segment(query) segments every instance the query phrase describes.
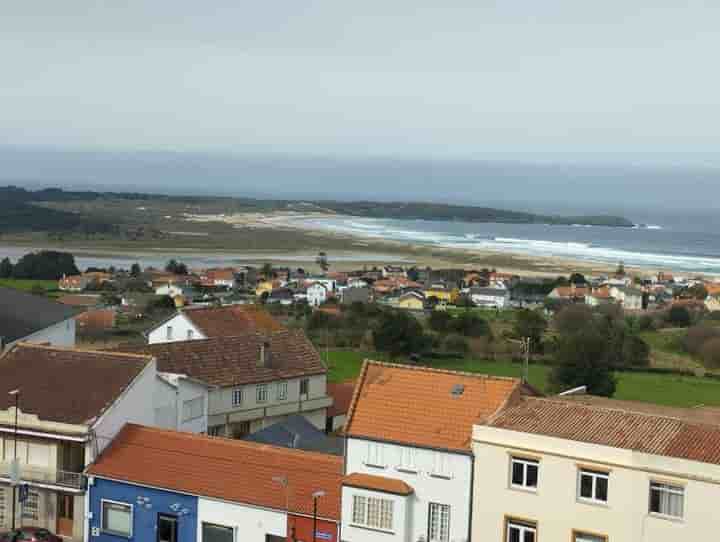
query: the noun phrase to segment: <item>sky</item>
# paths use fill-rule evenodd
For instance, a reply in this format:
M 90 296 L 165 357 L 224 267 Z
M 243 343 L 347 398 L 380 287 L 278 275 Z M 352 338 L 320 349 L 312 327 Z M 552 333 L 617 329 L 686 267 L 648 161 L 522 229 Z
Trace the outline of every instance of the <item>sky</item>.
M 76 151 L 197 153 L 216 156 L 281 155 L 355 159 L 374 157 L 435 161 L 458 160 L 535 163 L 720 168 L 720 73 L 716 68 L 720 39 L 720 2 L 663 0 L 504 0 L 390 0 L 281 0 L 124 0 L 2 1 L 0 20 L 0 147 L 24 149 L 68 149 Z

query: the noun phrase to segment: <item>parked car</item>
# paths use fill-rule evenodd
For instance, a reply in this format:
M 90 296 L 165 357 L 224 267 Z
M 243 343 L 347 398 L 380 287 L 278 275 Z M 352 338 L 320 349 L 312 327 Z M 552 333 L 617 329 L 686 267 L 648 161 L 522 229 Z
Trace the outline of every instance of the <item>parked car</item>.
M 48 530 L 43 528 L 29 527 L 23 527 L 10 532 L 0 534 L 0 542 L 63 542 L 61 538 Z

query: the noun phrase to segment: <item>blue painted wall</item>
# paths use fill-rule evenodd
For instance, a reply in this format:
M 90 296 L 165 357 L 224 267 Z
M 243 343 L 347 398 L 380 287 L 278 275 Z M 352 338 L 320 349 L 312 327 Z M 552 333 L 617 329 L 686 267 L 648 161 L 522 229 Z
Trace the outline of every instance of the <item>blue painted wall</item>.
M 93 519 L 89 520 L 89 532 L 91 542 L 121 542 L 129 539 L 120 536 L 102 533 L 102 524 L 101 500 L 105 499 L 128 504 L 133 506 L 133 536 L 130 540 L 140 542 L 154 542 L 158 539 L 156 530 L 158 514 L 165 514 L 178 516 L 178 542 L 195 542 L 197 537 L 198 505 L 197 497 L 179 494 L 171 492 L 147 488 L 130 484 L 95 478 L 94 484 L 89 487 L 90 510 Z M 181 514 L 172 509 L 171 505 L 179 505 L 181 509 L 187 509 L 188 514 Z M 138 497 L 149 498 L 149 505 L 138 505 Z M 99 536 L 92 536 L 92 528 L 97 526 L 100 530 Z

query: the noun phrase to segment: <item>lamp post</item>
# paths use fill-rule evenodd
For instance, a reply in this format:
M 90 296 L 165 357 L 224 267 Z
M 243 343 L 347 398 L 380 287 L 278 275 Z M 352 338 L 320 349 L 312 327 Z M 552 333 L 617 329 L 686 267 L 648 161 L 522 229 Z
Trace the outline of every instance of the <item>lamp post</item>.
M 313 502 L 313 542 L 316 542 L 317 530 L 317 504 L 318 498 L 325 496 L 325 492 L 321 490 L 313 493 L 312 492 Z
M 15 400 L 14 440 L 13 465 L 12 488 L 13 486 L 12 505 L 12 530 L 14 531 L 16 527 L 16 510 L 17 488 L 17 484 L 19 480 L 19 466 L 17 462 L 17 446 L 18 424 L 18 416 L 20 392 L 19 388 L 9 392 L 9 396 L 14 396 Z

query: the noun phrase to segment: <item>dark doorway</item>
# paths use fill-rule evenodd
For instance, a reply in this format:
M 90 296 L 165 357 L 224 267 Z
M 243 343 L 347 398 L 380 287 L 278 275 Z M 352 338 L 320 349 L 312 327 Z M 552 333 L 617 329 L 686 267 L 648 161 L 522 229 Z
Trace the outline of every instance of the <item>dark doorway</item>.
M 158 514 L 157 533 L 157 542 L 177 542 L 177 530 L 178 526 L 177 521 L 177 517 L 175 516 L 163 514 Z

